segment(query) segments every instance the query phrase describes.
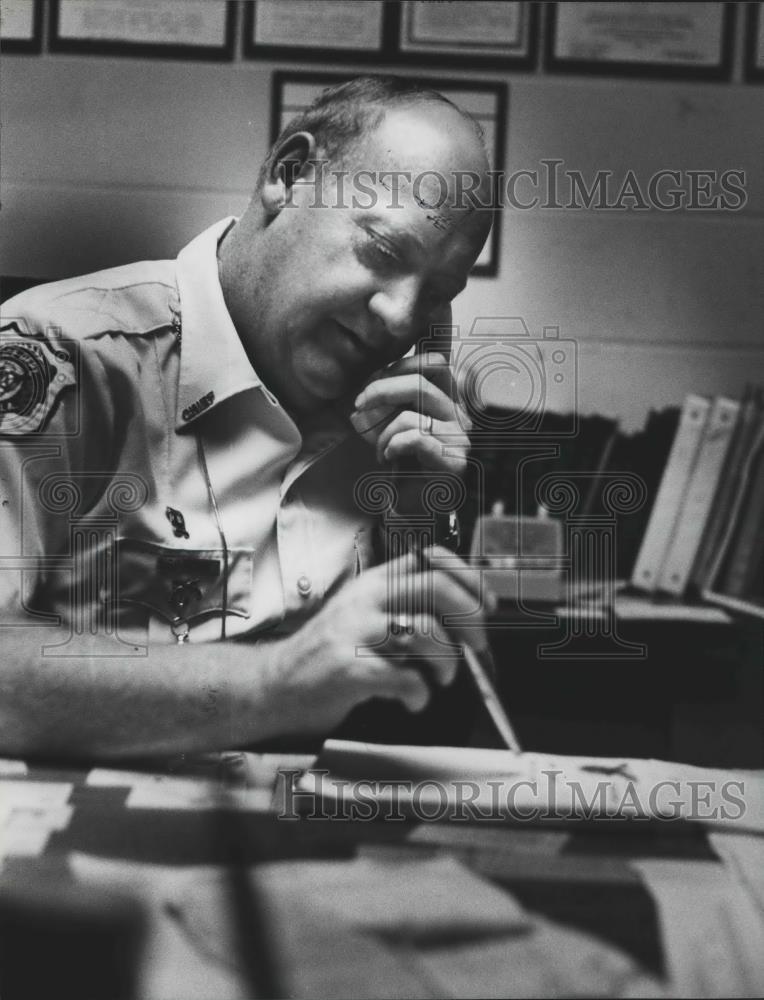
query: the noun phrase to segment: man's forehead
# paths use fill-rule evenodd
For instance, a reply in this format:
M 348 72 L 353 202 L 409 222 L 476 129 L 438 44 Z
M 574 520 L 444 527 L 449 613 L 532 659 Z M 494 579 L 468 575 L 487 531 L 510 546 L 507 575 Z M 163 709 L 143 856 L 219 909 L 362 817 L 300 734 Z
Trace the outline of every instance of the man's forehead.
M 392 176 L 387 182 L 393 182 L 396 174 L 420 176 L 422 186 L 426 185 L 431 195 L 445 186 L 451 192 L 457 185 L 460 174 L 471 173 L 480 177 L 486 173 L 488 166 L 484 148 L 474 128 L 456 109 L 446 104 L 422 102 L 388 109 L 376 125 L 366 133 L 361 141 L 358 158 L 364 167 L 380 174 L 388 170 Z

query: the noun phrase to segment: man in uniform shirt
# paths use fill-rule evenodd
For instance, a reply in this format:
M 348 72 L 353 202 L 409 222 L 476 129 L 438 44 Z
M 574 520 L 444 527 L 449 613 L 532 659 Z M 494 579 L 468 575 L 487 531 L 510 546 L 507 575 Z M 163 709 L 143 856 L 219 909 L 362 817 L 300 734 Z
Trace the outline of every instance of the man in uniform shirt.
M 145 262 L 39 287 L 4 304 L 0 337 L 0 470 L 2 474 L 0 577 L 4 654 L 0 678 L 1 753 L 119 756 L 221 748 L 297 734 L 330 732 L 355 707 L 375 698 L 396 700 L 415 713 L 429 702 L 429 678 L 442 686 L 453 681 L 459 660 L 443 654 L 446 642 L 482 643 L 479 581 L 462 571 L 428 570 L 411 554 L 372 568 L 373 515 L 362 494 L 382 466 L 405 460 L 434 474 L 459 475 L 466 463 L 466 418 L 443 386 L 444 360 L 404 356 L 434 325 L 450 323 L 450 300 L 460 291 L 489 231 L 490 217 L 459 196 L 464 175 L 479 179 L 484 203 L 488 162 L 475 124 L 446 99 L 390 79 L 360 79 L 328 92 L 285 130 L 262 168 L 255 195 L 241 220 L 225 219 L 196 238 L 174 261 Z M 366 197 L 357 197 L 344 179 L 364 170 Z M 469 624 L 445 627 L 445 617 L 458 615 Z

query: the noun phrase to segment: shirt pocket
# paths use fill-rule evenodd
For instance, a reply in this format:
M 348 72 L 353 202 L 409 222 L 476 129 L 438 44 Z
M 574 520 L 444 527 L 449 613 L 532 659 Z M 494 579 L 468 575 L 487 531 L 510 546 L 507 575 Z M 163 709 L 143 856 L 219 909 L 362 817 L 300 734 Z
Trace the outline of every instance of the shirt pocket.
M 103 596 L 107 603 L 143 606 L 169 623 L 181 621 L 188 622 L 227 614 L 249 619 L 252 611 L 253 550 L 243 548 L 227 549 L 180 549 L 141 540 L 121 538 L 116 543 L 116 576 Z

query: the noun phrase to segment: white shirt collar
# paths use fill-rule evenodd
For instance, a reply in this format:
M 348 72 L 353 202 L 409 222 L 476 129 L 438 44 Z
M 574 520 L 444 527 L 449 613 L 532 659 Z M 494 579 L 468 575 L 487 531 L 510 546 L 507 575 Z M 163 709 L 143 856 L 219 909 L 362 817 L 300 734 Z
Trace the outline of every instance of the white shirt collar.
M 218 275 L 217 246 L 223 234 L 236 219 L 228 217 L 208 228 L 182 249 L 177 259 L 177 280 L 180 299 L 181 322 L 180 379 L 176 413 L 176 429 L 181 430 L 222 401 L 247 389 L 262 387 L 262 382 L 250 363 L 226 306 Z

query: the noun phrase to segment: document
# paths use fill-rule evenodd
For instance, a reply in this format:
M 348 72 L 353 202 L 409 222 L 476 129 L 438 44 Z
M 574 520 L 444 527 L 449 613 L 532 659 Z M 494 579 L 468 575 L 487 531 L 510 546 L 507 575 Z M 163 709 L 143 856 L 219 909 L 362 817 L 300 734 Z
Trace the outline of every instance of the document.
M 312 809 L 318 814 L 361 819 L 406 819 L 462 821 L 498 820 L 539 823 L 561 823 L 584 820 L 617 822 L 655 820 L 665 821 L 684 820 L 740 832 L 764 833 L 764 775 L 756 772 L 713 769 L 649 759 L 568 756 L 468 748 L 383 745 L 348 741 L 327 740 L 314 766 L 301 777 L 290 801 L 288 796 L 283 808 Z
M 73 785 L 63 782 L 34 782 L 12 780 L 0 780 L 0 866 L 6 857 L 39 857 L 44 851 L 52 833 L 67 828 L 74 809 L 68 802 Z

